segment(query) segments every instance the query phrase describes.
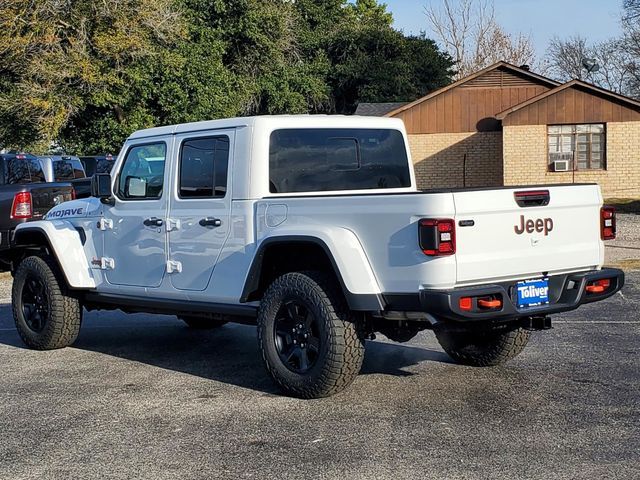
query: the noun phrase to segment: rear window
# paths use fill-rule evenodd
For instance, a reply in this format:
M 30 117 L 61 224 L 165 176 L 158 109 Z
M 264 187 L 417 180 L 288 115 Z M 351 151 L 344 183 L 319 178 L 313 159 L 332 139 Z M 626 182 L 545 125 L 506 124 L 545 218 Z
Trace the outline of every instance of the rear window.
M 401 131 L 384 129 L 285 129 L 273 131 L 270 140 L 270 193 L 284 193 L 399 188 L 411 186 L 410 173 L 404 139 Z
M 85 173 L 82 165 L 79 160 L 68 159 L 64 159 L 60 160 L 54 160 L 53 163 L 54 181 L 65 181 L 80 178 L 85 178 Z
M 98 159 L 96 163 L 96 173 L 110 173 L 114 164 L 114 160 L 104 159 Z
M 29 158 L 23 159 L 13 158 L 6 161 L 7 177 L 7 183 L 10 184 L 33 183 L 45 182 L 45 176 L 40 162 L 34 158 Z

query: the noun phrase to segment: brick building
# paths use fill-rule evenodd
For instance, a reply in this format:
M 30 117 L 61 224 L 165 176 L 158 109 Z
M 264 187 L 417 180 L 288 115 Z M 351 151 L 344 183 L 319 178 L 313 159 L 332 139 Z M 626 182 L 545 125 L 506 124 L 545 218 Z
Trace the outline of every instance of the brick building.
M 419 185 L 423 188 L 434 188 L 596 182 L 602 186 L 605 197 L 640 197 L 640 102 L 577 80 L 562 84 L 529 71 L 504 62 L 500 62 L 408 104 L 361 104 L 355 114 L 378 114 L 402 119 L 406 125 Z

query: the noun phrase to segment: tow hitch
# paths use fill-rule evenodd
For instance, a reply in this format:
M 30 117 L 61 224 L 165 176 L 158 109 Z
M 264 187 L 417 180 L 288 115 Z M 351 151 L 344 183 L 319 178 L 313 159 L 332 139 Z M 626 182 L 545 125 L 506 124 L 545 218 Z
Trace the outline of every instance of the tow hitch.
M 552 321 L 551 317 L 545 316 L 541 316 L 537 317 L 527 317 L 522 319 L 522 326 L 525 330 L 536 331 L 545 330 L 549 330 L 553 328 Z

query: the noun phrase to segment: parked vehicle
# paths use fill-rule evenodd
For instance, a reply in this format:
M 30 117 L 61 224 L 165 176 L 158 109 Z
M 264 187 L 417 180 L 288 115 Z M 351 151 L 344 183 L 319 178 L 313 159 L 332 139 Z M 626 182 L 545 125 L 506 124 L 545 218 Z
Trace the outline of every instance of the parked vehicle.
M 68 183 L 46 183 L 45 174 L 37 157 L 28 154 L 12 153 L 10 154 L 0 154 L 0 271 L 6 271 L 10 269 L 12 260 L 10 250 L 14 245 L 14 232 L 17 225 L 28 221 L 42 219 L 45 213 L 54 206 L 72 199 L 72 189 Z
M 83 164 L 78 157 L 70 156 L 44 156 L 38 157 L 42 165 L 48 182 L 56 182 L 65 181 L 70 183 L 74 190 L 74 194 L 75 198 L 85 198 L 90 196 L 91 190 L 91 179 L 87 177 Z
M 92 177 L 96 173 L 110 173 L 112 168 L 115 160 L 112 154 L 108 154 L 103 156 L 89 156 L 79 157 L 84 167 L 87 176 Z
M 61 181 L 68 182 L 77 179 L 83 179 L 87 177 L 86 173 L 83 166 L 78 157 L 58 155 L 53 155 L 49 156 L 41 156 L 37 158 L 41 162 L 43 170 L 45 174 L 46 181 L 51 182 L 57 182 Z
M 261 355 L 272 378 L 289 394 L 310 399 L 335 394 L 351 383 L 362 363 L 366 339 L 378 331 L 395 341 L 406 342 L 422 330 L 433 329 L 442 347 L 456 362 L 478 366 L 496 365 L 518 355 L 526 346 L 531 331 L 551 328 L 550 314 L 576 309 L 583 304 L 603 300 L 623 288 L 624 274 L 618 269 L 603 269 L 604 242 L 615 237 L 615 213 L 603 203 L 596 184 L 417 191 L 403 122 L 393 119 L 332 116 L 281 116 L 221 120 L 157 128 L 136 132 L 127 140 L 111 175 L 95 175 L 92 197 L 52 208 L 45 220 L 17 227 L 16 243 L 25 250 L 16 260 L 12 297 L 16 326 L 26 345 L 38 349 L 60 348 L 74 343 L 80 327 L 82 309 L 120 309 L 124 311 L 174 314 L 193 328 L 215 328 L 229 321 L 257 323 Z

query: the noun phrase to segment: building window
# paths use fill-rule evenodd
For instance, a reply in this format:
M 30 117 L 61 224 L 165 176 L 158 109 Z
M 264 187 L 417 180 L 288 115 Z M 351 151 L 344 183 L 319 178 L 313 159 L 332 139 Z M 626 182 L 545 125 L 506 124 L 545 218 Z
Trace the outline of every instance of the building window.
M 581 124 L 579 125 L 568 125 L 548 126 L 548 135 L 549 167 L 550 171 L 583 170 L 601 170 L 606 168 L 605 155 L 605 124 Z

